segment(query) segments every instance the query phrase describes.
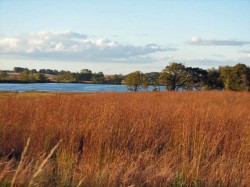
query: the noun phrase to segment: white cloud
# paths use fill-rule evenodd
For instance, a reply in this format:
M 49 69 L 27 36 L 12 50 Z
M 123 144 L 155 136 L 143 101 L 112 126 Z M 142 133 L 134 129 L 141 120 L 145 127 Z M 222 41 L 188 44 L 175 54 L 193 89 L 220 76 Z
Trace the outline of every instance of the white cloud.
M 250 44 L 250 41 L 233 40 L 228 40 L 212 39 L 202 39 L 201 37 L 193 36 L 195 37 L 191 37 L 193 38 L 185 43 L 187 43 L 191 45 L 202 46 L 240 46 Z
M 106 39 L 101 39 L 91 38 L 86 35 L 81 34 L 73 32 L 40 32 L 33 34 L 28 34 L 16 37 L 0 37 L 0 54 L 5 55 L 20 57 L 26 57 L 34 59 L 38 58 L 43 59 L 47 59 L 54 60 L 58 59 L 71 60 L 84 60 L 93 61 L 107 59 L 115 59 L 117 60 L 127 58 L 137 57 L 163 51 L 174 51 L 178 49 L 172 48 L 165 48 L 160 46 L 156 44 L 150 44 L 143 46 L 126 45 L 113 41 Z
M 237 64 L 240 63 L 247 64 L 245 65 L 250 66 L 250 59 L 249 57 L 246 57 L 242 58 L 232 58 L 224 59 L 226 58 L 221 59 L 203 58 L 196 58 L 183 60 L 180 62 L 185 62 L 185 63 L 187 66 L 198 67 L 205 69 L 206 69 L 214 67 L 225 66 L 227 65 L 232 66 Z

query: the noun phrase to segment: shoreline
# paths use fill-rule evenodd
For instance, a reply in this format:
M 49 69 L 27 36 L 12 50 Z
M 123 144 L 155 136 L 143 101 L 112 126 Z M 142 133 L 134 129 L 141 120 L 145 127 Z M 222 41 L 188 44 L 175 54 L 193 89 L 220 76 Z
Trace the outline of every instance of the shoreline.
M 52 81 L 40 82 L 36 82 L 20 81 L 16 80 L 12 81 L 6 80 L 8 81 L 0 81 L 0 84 L 41 84 L 50 83 L 63 84 L 67 83 L 74 84 L 92 84 L 107 85 L 125 85 L 124 83 L 120 84 L 103 83 L 87 82 L 56 82 Z

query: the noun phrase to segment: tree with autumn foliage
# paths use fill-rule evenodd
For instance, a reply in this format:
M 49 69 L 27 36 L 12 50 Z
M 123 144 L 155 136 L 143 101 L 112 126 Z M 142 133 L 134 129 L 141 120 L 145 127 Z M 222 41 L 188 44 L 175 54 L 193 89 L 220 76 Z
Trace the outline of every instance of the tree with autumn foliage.
M 141 72 L 140 71 L 136 71 L 134 72 L 133 72 L 129 74 L 125 77 L 125 83 L 129 90 L 136 92 L 140 89 L 143 84 L 145 79 L 145 75 Z

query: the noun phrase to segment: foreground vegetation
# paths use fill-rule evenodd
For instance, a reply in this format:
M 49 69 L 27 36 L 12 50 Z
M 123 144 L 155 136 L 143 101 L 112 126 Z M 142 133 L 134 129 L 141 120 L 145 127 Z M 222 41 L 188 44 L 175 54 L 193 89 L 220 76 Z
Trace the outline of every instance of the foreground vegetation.
M 250 135 L 250 95 L 246 92 L 207 92 L 181 92 L 121 93 L 86 93 L 82 94 L 64 93 L 42 93 L 38 92 L 14 93 L 0 93 L 0 186 L 130 186 L 217 186 L 250 186 Z

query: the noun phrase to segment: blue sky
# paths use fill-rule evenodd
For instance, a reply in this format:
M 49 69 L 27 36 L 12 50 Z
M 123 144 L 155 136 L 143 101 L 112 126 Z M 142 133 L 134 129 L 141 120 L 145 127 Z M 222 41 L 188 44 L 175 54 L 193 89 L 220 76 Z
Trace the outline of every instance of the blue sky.
M 0 69 L 12 69 L 17 66 L 40 69 L 45 68 L 76 71 L 87 68 L 95 72 L 102 71 L 107 74 L 120 73 L 124 74 L 138 70 L 145 72 L 160 71 L 171 62 L 180 62 L 188 66 L 199 67 L 204 69 L 226 65 L 233 65 L 239 63 L 250 65 L 250 0 L 229 1 L 231 0 L 209 1 L 173 0 L 169 1 L 165 0 L 108 0 L 104 1 L 98 0 L 85 1 L 75 0 L 0 0 Z

